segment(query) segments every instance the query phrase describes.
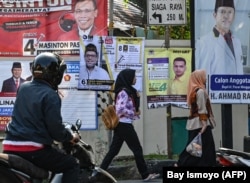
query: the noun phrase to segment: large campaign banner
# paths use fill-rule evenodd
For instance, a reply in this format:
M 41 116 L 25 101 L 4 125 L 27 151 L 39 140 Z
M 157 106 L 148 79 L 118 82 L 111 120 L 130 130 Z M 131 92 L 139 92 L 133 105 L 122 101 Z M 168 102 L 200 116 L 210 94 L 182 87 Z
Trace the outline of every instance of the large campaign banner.
M 107 35 L 107 0 L 96 0 L 97 4 L 95 5 L 92 1 L 78 2 L 76 5 L 76 0 L 57 0 L 53 1 L 49 0 L 34 0 L 30 1 L 26 0 L 2 0 L 0 3 L 0 26 L 1 24 L 0 33 L 0 57 L 19 57 L 26 56 L 24 57 L 34 56 L 45 51 L 56 52 L 61 55 L 79 55 L 79 37 L 83 37 L 95 35 Z
M 1 63 L 0 72 L 1 79 L 0 84 L 0 130 L 3 130 L 10 119 L 15 101 L 18 86 L 25 82 L 29 82 L 32 78 L 30 69 L 31 63 L 35 56 L 42 52 L 55 52 L 63 56 L 67 65 L 67 70 L 58 91 L 62 100 L 62 116 L 65 121 L 73 123 L 79 118 L 83 121 L 82 129 L 92 130 L 97 128 L 97 93 L 93 91 L 79 91 L 77 88 L 79 77 L 79 60 L 70 60 L 69 56 L 74 55 L 79 56 L 80 52 L 80 45 L 79 40 L 82 38 L 92 37 L 94 35 L 102 36 L 107 35 L 107 0 L 82 1 L 72 0 L 34 0 L 30 1 L 26 0 L 4 0 L 0 2 L 0 60 Z
M 250 36 L 249 32 L 250 24 L 249 22 L 250 0 L 208 0 L 193 0 L 194 9 L 195 31 L 194 35 L 195 49 L 195 69 L 205 69 L 208 76 L 208 90 L 212 103 L 226 104 L 227 103 L 231 104 L 236 103 L 249 103 L 249 96 L 250 80 L 249 76 L 250 70 L 250 54 L 249 50 L 250 42 Z
M 145 48 L 145 61 L 144 59 L 145 67 L 144 65 L 146 90 L 148 108 L 156 108 L 165 107 L 171 104 L 181 107 L 187 107 L 186 103 L 187 95 L 187 89 L 189 77 L 191 73 L 191 66 L 192 48 L 168 48 L 170 49 L 162 48 Z
M 66 60 L 67 70 L 64 74 L 63 78 L 58 91 L 60 96 L 62 100 L 62 116 L 65 122 L 75 123 L 76 119 L 81 119 L 83 122 L 81 130 L 90 130 L 97 129 L 98 125 L 97 114 L 96 105 L 97 107 L 97 96 L 96 92 L 92 91 L 80 91 L 77 89 L 79 73 L 79 61 L 73 60 Z M 19 78 L 19 85 L 23 84 L 23 82 L 30 82 L 32 79 L 31 75 L 30 64 L 32 60 L 23 58 L 21 59 L 16 59 L 12 61 L 2 60 L 0 70 L 0 109 L 0 131 L 3 131 L 5 129 L 6 125 L 11 119 L 11 117 L 16 98 L 17 87 L 13 77 Z
M 142 91 L 143 64 L 144 58 L 144 38 L 135 38 L 104 36 L 93 36 L 93 37 L 85 39 L 80 40 L 80 66 L 78 88 L 80 90 L 90 90 L 113 91 L 114 82 L 119 72 L 126 68 L 136 69 L 136 73 L 137 81 L 135 87 L 138 91 Z

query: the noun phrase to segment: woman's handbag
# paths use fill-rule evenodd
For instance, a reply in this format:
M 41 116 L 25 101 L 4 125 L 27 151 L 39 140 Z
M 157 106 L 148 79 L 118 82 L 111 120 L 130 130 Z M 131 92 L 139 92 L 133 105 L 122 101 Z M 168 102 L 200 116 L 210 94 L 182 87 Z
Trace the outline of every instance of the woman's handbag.
M 193 156 L 197 157 L 201 157 L 202 155 L 202 143 L 201 134 L 199 133 L 188 145 L 186 148 L 186 151 L 192 155 Z
M 119 122 L 119 118 L 116 113 L 115 108 L 115 106 L 113 105 L 108 105 L 104 110 L 101 117 L 102 117 L 102 120 L 106 128 L 107 129 L 112 130 L 117 126 Z

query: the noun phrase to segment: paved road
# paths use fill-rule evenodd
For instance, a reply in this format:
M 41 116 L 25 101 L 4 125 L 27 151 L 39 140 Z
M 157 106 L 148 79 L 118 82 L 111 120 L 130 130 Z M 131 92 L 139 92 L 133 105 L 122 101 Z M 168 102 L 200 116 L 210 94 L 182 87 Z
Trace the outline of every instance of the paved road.
M 145 183 L 141 180 L 118 180 L 118 182 L 116 183 L 140 183 L 138 182 L 143 183 Z M 156 180 L 147 181 L 150 183 L 162 183 L 163 182 L 162 179 L 154 179 Z

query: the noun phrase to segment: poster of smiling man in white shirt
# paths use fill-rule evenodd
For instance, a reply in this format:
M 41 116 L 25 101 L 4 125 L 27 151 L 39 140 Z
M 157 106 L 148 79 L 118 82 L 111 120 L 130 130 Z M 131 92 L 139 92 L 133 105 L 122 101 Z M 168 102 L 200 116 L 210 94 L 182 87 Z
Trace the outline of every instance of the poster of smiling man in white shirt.
M 80 65 L 79 78 L 78 89 L 97 90 L 110 90 L 112 85 L 114 81 L 111 80 L 110 74 L 108 70 L 108 65 L 109 63 L 105 60 L 103 59 L 102 48 L 103 46 L 101 41 L 96 38 L 99 38 L 94 36 L 93 39 L 83 40 L 80 41 L 81 45 L 80 50 Z

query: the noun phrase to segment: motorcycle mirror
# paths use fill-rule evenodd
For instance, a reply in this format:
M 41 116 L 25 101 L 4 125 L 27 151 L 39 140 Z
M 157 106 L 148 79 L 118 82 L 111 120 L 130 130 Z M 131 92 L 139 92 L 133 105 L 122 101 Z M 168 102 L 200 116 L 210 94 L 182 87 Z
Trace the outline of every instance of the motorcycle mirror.
M 81 128 L 82 122 L 80 119 L 77 119 L 76 124 L 77 129 L 79 130 Z

